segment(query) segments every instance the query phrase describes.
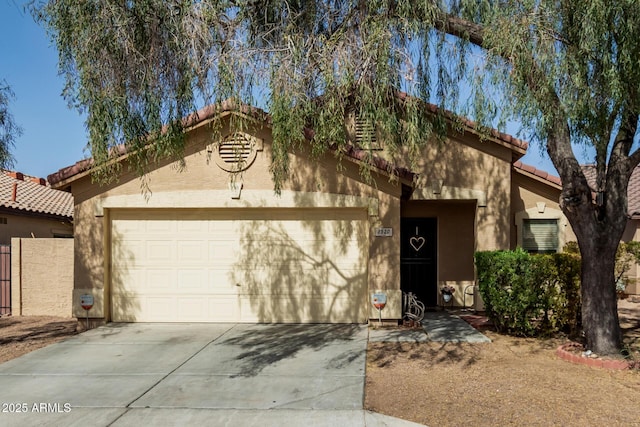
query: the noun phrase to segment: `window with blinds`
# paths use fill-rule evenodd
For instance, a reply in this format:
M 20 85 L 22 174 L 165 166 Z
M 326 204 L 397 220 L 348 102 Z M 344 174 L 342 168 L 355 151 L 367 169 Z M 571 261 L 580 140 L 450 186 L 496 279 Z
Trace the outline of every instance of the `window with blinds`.
M 557 219 L 523 219 L 522 248 L 530 252 L 541 253 L 553 253 L 558 251 L 559 242 L 558 233 L 559 228 Z

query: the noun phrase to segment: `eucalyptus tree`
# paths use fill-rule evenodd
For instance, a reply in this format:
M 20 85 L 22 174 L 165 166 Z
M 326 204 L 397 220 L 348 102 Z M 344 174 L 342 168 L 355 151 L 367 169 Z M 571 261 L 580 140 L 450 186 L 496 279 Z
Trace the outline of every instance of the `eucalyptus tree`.
M 402 149 L 419 156 L 421 146 L 438 137 L 453 123 L 425 113 L 424 102 L 434 102 L 444 109 L 471 116 L 481 126 L 499 126 L 513 116 L 522 122 L 532 138 L 546 148 L 563 181 L 560 204 L 578 238 L 582 256 L 583 323 L 589 348 L 599 353 L 614 353 L 622 345 L 613 279 L 616 248 L 626 224 L 627 188 L 630 175 L 640 160 L 636 140 L 639 105 L 637 93 L 640 80 L 640 4 L 633 0 L 324 0 L 229 0 L 225 1 L 151 0 L 51 0 L 32 3 L 33 14 L 45 25 L 59 51 L 60 67 L 68 81 L 64 93 L 72 105 L 87 111 L 91 153 L 97 165 L 107 165 L 121 143 L 126 145 L 141 174 L 156 157 L 182 155 L 184 119 L 202 103 L 218 103 L 226 99 L 265 107 L 271 115 L 273 139 L 272 172 L 276 191 L 289 174 L 287 152 L 300 144 L 309 144 L 316 155 L 332 147 L 337 154 L 351 141 L 344 125 L 345 116 L 354 112 L 377 127 L 391 155 Z M 594 192 L 590 187 L 572 149 L 582 144 L 594 148 L 597 177 Z M 148 135 L 155 135 L 157 143 L 148 146 Z M 95 168 L 109 177 L 108 168 Z
M 15 97 L 9 85 L 2 81 L 0 81 L 0 168 L 10 168 L 13 164 L 13 157 L 11 153 L 11 150 L 15 143 L 16 138 L 21 134 L 22 130 L 16 123 L 9 107 L 11 100 Z

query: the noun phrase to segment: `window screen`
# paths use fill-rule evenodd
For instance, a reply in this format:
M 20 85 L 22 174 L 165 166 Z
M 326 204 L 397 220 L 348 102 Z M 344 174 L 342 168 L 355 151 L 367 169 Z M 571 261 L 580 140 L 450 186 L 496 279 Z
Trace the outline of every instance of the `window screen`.
M 523 236 L 522 245 L 525 250 L 532 252 L 548 253 L 557 252 L 559 243 L 558 240 L 558 219 L 523 219 Z

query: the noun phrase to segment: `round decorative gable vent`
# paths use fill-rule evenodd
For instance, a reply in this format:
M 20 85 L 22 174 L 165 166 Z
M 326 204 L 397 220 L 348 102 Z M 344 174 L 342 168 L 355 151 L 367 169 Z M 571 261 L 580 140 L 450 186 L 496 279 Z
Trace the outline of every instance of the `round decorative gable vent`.
M 217 165 L 222 169 L 229 172 L 238 172 L 243 171 L 250 167 L 257 155 L 257 152 L 262 148 L 255 137 L 241 132 L 237 132 L 229 135 L 221 142 L 217 144 L 212 154 Z

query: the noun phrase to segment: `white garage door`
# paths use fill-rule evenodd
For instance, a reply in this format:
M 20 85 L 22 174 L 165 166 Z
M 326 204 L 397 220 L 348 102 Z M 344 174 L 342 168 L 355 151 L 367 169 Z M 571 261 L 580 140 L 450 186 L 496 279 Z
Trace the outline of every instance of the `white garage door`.
M 113 321 L 136 322 L 324 322 L 349 323 L 366 321 L 368 230 L 365 211 L 361 209 L 222 209 L 218 210 L 121 210 L 112 212 L 111 308 Z

